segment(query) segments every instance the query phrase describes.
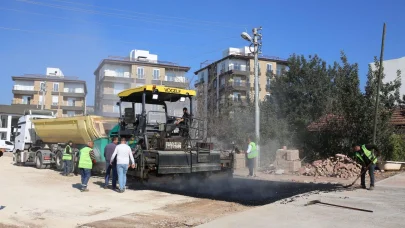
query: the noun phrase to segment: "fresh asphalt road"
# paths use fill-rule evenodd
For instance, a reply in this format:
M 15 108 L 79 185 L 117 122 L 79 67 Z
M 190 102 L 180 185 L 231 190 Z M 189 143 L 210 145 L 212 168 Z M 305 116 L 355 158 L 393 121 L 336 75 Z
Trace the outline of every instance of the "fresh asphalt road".
M 208 223 L 198 226 L 202 228 L 215 227 L 288 227 L 294 228 L 299 227 L 321 228 L 340 227 L 374 227 L 395 228 L 404 227 L 405 199 L 405 172 L 376 183 L 376 187 L 373 191 L 358 189 L 308 195 L 304 197 L 300 196 L 293 198 L 292 202 L 286 203 L 286 200 L 281 201 L 242 212 L 223 217 Z M 318 204 L 307 206 L 304 205 L 310 200 L 319 200 L 322 202 L 365 209 L 374 211 L 372 213 L 352 210 Z

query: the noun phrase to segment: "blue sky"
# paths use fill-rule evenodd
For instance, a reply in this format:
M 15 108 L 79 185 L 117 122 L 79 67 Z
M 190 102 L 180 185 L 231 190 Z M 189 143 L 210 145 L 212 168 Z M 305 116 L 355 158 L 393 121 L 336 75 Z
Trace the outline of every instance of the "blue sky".
M 128 56 L 131 49 L 150 50 L 152 54 L 157 54 L 160 60 L 172 61 L 192 68 L 187 76 L 194 78 L 193 72 L 199 68 L 201 61 L 219 59 L 223 50 L 229 47 L 243 47 L 247 43 L 239 37 L 242 31 L 250 31 L 253 26 L 263 26 L 263 54 L 285 58 L 293 53 L 309 55 L 317 54 L 330 63 L 339 60 L 340 51 L 344 50 L 350 61 L 359 63 L 362 87 L 365 83 L 367 64 L 373 61 L 373 57 L 379 55 L 383 22 L 387 22 L 387 30 L 385 50 L 385 60 L 405 56 L 405 1 L 397 0 L 375 1 L 324 0 L 256 1 L 215 1 L 209 0 L 201 1 L 179 0 L 170 1 L 104 0 L 0 0 L 0 31 L 2 76 L 0 104 L 10 104 L 12 97 L 12 84 L 11 76 L 29 73 L 45 73 L 45 67 L 58 67 L 68 76 L 77 76 L 86 81 L 89 93 L 87 100 L 89 105 L 94 103 L 94 71 L 102 59 L 110 55 L 119 56 Z

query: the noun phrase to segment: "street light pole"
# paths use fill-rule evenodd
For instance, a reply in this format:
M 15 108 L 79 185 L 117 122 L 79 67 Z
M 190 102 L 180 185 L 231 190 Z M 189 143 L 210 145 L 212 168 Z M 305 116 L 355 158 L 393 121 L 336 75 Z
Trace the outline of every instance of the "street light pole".
M 261 46 L 262 44 L 257 40 L 261 40 L 262 36 L 258 31 L 262 29 L 261 27 L 259 28 L 253 28 L 253 40 L 250 36 L 250 35 L 245 32 L 241 33 L 242 38 L 252 43 L 254 47 L 253 55 L 254 53 L 254 73 L 255 103 L 255 135 L 257 147 L 258 154 L 257 161 L 257 166 L 260 167 L 260 118 L 259 97 L 259 79 L 258 75 L 259 69 L 258 54 L 259 56 Z
M 258 37 L 258 33 L 257 28 L 254 28 L 253 31 L 254 41 L 253 39 L 254 49 L 254 65 L 255 65 L 254 69 L 254 73 L 255 93 L 255 130 L 257 149 L 258 151 L 257 166 L 260 167 L 260 119 L 259 98 L 259 80 L 258 75 L 259 67 L 258 58 L 259 50 Z

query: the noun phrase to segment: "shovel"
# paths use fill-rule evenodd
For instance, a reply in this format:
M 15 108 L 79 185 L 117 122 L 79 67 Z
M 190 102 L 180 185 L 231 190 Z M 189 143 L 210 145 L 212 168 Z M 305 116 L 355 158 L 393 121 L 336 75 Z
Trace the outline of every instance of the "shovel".
M 324 203 L 319 200 L 311 200 L 313 201 L 309 201 L 305 206 L 316 204 L 322 204 L 332 206 L 344 208 L 349 209 L 361 211 L 365 212 L 369 212 L 373 213 L 373 211 L 369 210 L 356 208 L 352 207 L 343 206 L 334 204 Z
M 367 169 L 362 170 L 362 171 L 358 176 L 353 182 L 354 183 L 352 183 L 348 185 L 343 187 L 343 188 L 347 188 L 353 186 L 357 181 L 364 173 L 368 171 L 369 168 L 372 163 L 371 163 L 365 168 Z

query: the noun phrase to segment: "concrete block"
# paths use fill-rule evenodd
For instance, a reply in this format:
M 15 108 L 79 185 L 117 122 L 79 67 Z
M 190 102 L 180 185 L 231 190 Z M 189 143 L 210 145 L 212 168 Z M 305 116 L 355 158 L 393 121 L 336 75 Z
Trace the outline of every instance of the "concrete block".
M 276 160 L 286 160 L 287 156 L 287 150 L 280 149 L 276 151 Z
M 299 151 L 297 150 L 288 150 L 286 153 L 286 160 L 291 161 L 299 160 Z
M 288 161 L 289 165 L 289 171 L 292 172 L 296 172 L 300 170 L 301 166 L 301 161 Z
M 234 164 L 234 168 L 236 169 L 245 168 L 246 166 L 246 158 L 245 154 L 235 154 Z

